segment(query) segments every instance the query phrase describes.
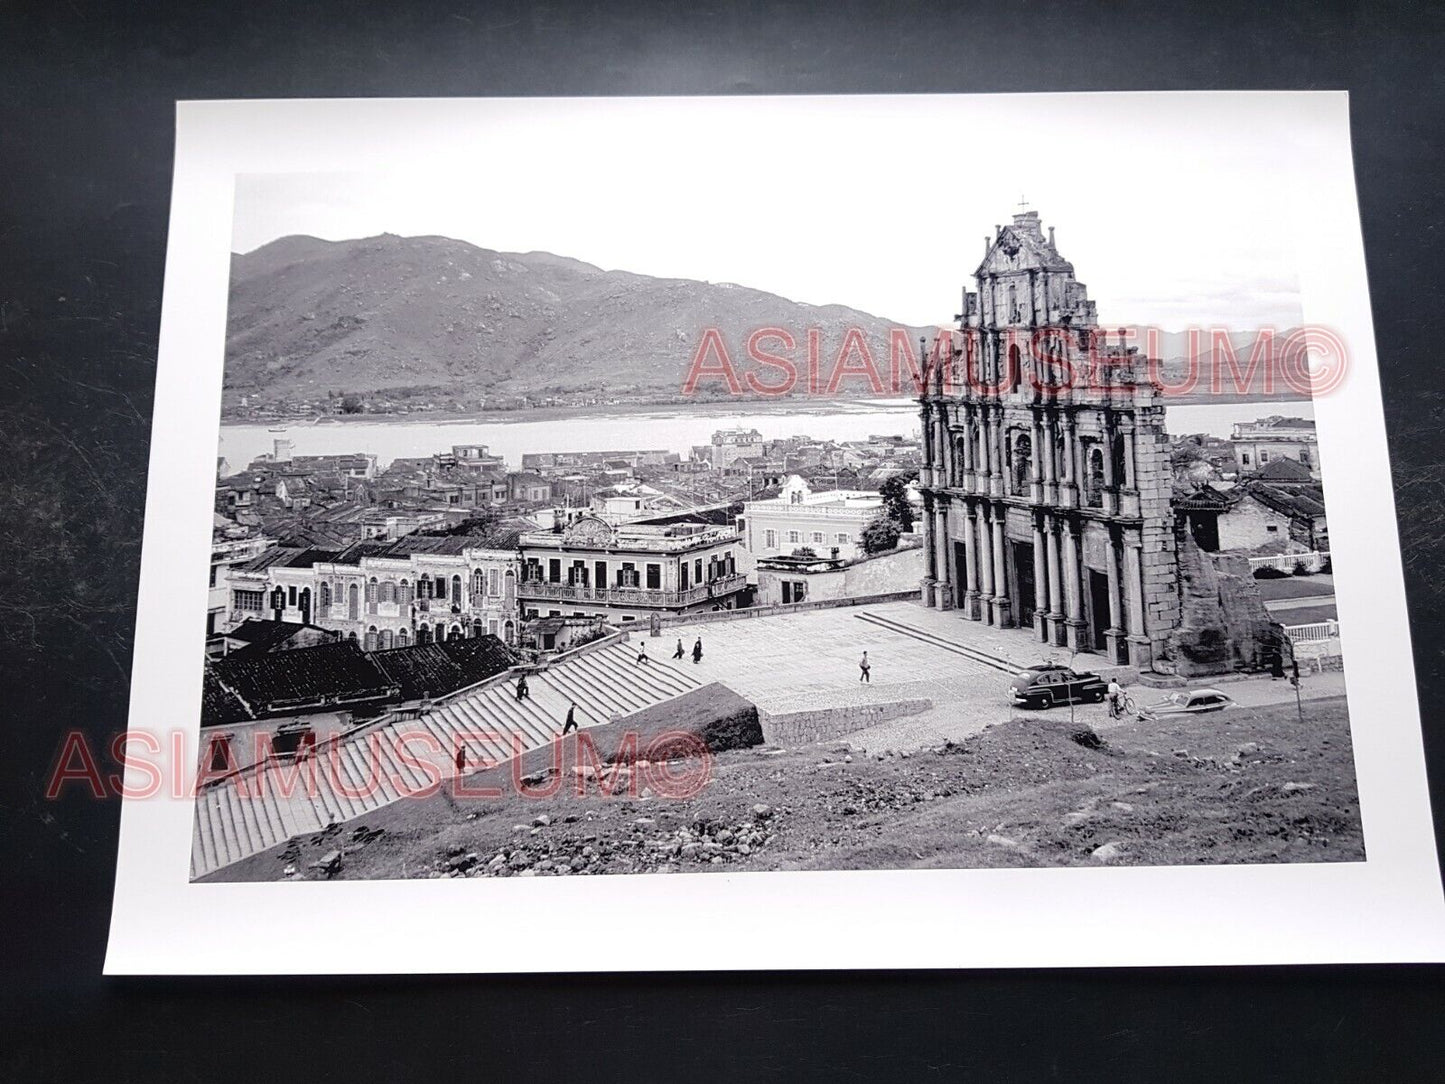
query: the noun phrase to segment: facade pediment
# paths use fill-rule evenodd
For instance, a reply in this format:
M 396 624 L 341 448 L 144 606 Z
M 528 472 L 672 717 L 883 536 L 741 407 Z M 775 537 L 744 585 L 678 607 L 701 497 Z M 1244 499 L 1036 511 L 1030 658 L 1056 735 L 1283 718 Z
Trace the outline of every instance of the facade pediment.
M 565 536 L 569 542 L 584 544 L 605 544 L 611 541 L 614 529 L 602 519 L 590 516 L 585 516 L 580 518 L 566 529 Z
M 1035 235 L 1032 231 L 1011 226 L 1004 226 L 987 249 L 984 259 L 975 272 L 975 276 L 1004 275 L 1032 270 L 1073 273 L 1073 266 L 1061 257 L 1041 235 Z

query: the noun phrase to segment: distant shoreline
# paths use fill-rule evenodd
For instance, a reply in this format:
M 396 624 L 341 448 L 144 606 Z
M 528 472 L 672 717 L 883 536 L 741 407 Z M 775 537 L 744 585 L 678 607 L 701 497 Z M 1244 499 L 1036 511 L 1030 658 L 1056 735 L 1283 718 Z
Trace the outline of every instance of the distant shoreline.
M 916 401 L 911 398 L 833 399 L 814 397 L 791 397 L 644 403 L 590 404 L 473 412 L 423 411 L 404 413 L 365 413 L 345 415 L 301 416 L 289 418 L 249 419 L 221 416 L 222 427 L 278 427 L 295 428 L 336 424 L 497 424 L 534 422 L 586 416 L 640 415 L 688 411 L 719 416 L 760 414 L 776 411 L 800 414 L 859 413 L 915 409 Z M 1217 396 L 1207 394 L 1164 397 L 1164 405 L 1193 406 L 1240 404 L 1253 405 L 1296 403 L 1304 400 L 1300 395 L 1267 395 L 1261 394 Z

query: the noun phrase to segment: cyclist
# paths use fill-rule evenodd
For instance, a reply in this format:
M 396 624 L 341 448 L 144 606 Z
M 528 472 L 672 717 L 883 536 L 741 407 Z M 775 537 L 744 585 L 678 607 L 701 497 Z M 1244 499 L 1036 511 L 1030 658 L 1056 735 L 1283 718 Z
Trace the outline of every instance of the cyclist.
M 1123 691 L 1116 678 L 1111 678 L 1107 686 L 1106 697 L 1109 707 L 1109 714 L 1112 719 L 1118 719 L 1123 713 Z

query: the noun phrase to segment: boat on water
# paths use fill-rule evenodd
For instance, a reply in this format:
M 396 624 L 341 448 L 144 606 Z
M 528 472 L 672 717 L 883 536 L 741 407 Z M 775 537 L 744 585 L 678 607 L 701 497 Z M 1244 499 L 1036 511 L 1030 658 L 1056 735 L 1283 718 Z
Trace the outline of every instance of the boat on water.
M 287 426 L 273 426 L 268 428 L 268 432 L 275 433 L 283 433 L 287 431 Z

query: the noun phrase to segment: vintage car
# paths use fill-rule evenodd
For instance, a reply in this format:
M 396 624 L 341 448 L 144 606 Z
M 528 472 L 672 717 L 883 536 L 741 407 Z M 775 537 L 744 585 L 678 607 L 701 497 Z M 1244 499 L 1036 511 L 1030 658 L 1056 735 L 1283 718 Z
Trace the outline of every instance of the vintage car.
M 1101 702 L 1105 695 L 1108 686 L 1098 675 L 1088 672 L 1076 672 L 1068 667 L 1056 664 L 1040 664 L 1031 667 L 1015 676 L 1009 691 L 1013 703 L 1020 706 L 1046 708 L 1069 703 Z
M 1172 693 L 1163 699 L 1142 708 L 1140 713 L 1147 717 L 1178 714 L 1195 714 L 1219 711 L 1233 706 L 1234 700 L 1216 689 L 1204 688 L 1203 689 L 1183 690 Z

